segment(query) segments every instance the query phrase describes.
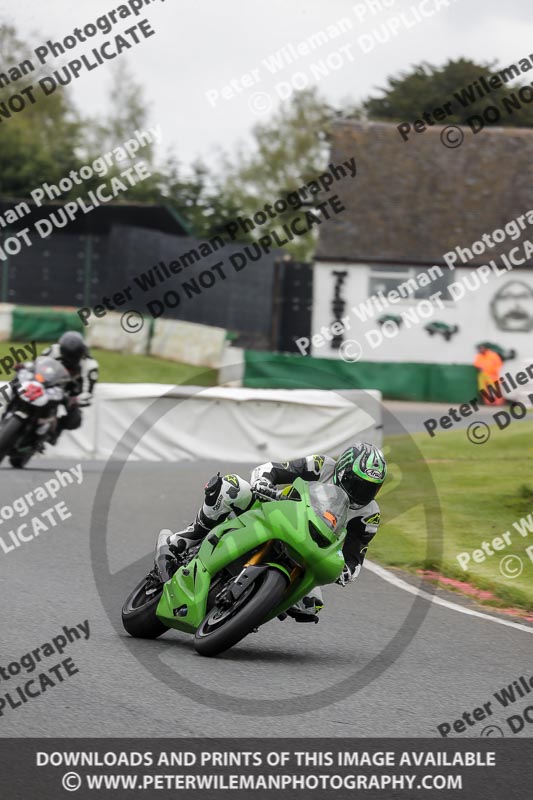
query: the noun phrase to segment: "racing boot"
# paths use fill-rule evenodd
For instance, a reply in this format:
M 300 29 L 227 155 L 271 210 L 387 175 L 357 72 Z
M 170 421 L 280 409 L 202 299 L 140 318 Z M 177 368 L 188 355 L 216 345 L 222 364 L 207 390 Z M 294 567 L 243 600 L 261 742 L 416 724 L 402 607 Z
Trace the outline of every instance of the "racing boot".
M 159 534 L 156 548 L 155 561 L 155 565 L 163 582 L 168 581 L 177 568 L 178 564 L 179 556 L 195 544 L 199 544 L 203 536 L 198 539 L 194 539 L 190 538 L 189 534 L 194 534 L 194 525 L 191 525 L 182 531 L 174 533 L 169 529 L 162 529 Z
M 319 623 L 318 613 L 325 606 L 320 588 L 316 587 L 309 595 L 304 597 L 297 603 L 287 610 L 286 614 L 292 618 L 297 622 L 310 622 Z
M 43 452 L 45 443 L 49 443 L 52 447 L 56 445 L 62 431 L 62 427 L 59 420 L 56 420 L 55 425 L 51 423 L 45 423 L 37 428 L 37 436 L 39 437 L 42 448 L 41 452 Z
M 161 530 L 156 547 L 155 564 L 163 582 L 167 581 L 176 570 L 180 557 L 189 549 L 200 546 L 203 540 L 211 528 L 201 523 L 203 515 L 201 509 L 194 522 L 181 531 L 173 533 L 169 528 Z
M 199 547 L 206 535 L 221 521 L 226 518 L 227 513 L 218 513 L 215 518 L 210 518 L 204 511 L 204 507 L 209 511 L 216 503 L 219 497 L 223 482 L 219 472 L 204 487 L 205 495 L 204 506 L 200 508 L 193 523 L 183 530 L 175 533 L 168 529 L 164 529 L 160 532 L 157 544 L 155 559 L 155 568 L 165 583 L 177 569 L 179 557 L 191 548 Z

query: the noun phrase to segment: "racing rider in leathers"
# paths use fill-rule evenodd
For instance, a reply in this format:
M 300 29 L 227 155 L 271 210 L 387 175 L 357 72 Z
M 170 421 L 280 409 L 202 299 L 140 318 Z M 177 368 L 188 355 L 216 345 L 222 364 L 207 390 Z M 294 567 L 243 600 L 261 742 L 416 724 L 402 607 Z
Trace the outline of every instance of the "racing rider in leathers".
M 205 499 L 193 523 L 183 530 L 176 533 L 166 529 L 160 532 L 156 550 L 155 569 L 161 579 L 165 582 L 175 570 L 176 556 L 189 548 L 198 546 L 209 531 L 232 514 L 239 515 L 249 509 L 256 499 L 266 501 L 279 498 L 280 490 L 275 487 L 291 484 L 298 477 L 308 481 L 318 481 L 339 486 L 347 493 L 350 502 L 347 526 L 347 534 L 343 547 L 345 566 L 337 582 L 343 587 L 358 576 L 370 542 L 376 534 L 380 520 L 380 509 L 374 498 L 385 480 L 387 468 L 382 451 L 371 444 L 357 443 L 344 451 L 337 461 L 325 455 L 313 455 L 283 463 L 269 462 L 254 468 L 250 483 L 237 475 L 213 476 L 205 486 Z M 287 612 L 299 622 L 318 621 L 317 613 L 324 606 L 320 589 L 316 589 Z
M 64 405 L 66 412 L 63 416 L 59 416 L 56 431 L 50 443 L 55 444 L 62 430 L 74 430 L 80 427 L 82 423 L 82 414 L 79 408 L 89 406 L 92 401 L 94 387 L 98 379 L 98 362 L 91 356 L 88 348 L 81 334 L 75 331 L 68 331 L 61 336 L 58 342 L 46 348 L 41 355 L 52 357 L 61 363 L 70 374 L 71 380 L 66 384 Z

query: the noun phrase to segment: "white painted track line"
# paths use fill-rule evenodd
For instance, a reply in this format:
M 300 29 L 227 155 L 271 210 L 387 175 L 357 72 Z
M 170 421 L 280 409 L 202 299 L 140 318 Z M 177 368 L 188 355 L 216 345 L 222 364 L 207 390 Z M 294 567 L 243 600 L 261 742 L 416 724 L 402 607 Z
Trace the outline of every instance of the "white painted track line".
M 410 584 L 397 576 L 388 570 L 373 562 L 365 560 L 364 567 L 384 580 L 400 589 L 421 597 L 432 603 L 466 615 L 477 617 L 483 620 L 519 630 L 533 635 L 533 628 L 522 624 L 483 613 L 443 599 L 435 595 L 432 595 Z

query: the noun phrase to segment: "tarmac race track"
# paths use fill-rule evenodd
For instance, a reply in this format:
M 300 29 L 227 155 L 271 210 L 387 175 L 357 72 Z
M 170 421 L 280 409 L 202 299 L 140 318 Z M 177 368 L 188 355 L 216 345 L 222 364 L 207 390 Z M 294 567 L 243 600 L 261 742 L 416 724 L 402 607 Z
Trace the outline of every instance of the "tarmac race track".
M 121 604 L 137 580 L 149 569 L 157 532 L 164 526 L 177 530 L 192 519 L 202 494 L 203 483 L 218 469 L 249 473 L 242 465 L 203 463 L 162 464 L 128 463 L 118 478 L 106 522 L 104 507 L 92 508 L 104 464 L 83 462 L 83 484 L 66 486 L 56 499 L 38 503 L 38 513 L 63 500 L 72 517 L 8 553 L 0 553 L 0 580 L 3 603 L 0 667 L 5 668 L 36 648 L 48 654 L 31 674 L 24 669 L 14 677 L 5 672 L 0 681 L 1 736 L 392 736 L 440 736 L 436 728 L 492 700 L 491 715 L 468 726 L 462 735 L 478 736 L 493 723 L 512 736 L 505 718 L 527 708 L 527 694 L 505 710 L 492 695 L 521 676 L 531 677 L 532 638 L 529 632 L 504 626 L 421 600 L 366 570 L 357 582 L 343 589 L 335 585 L 325 588 L 326 603 L 319 626 L 273 621 L 222 657 L 206 660 L 195 653 L 190 636 L 172 631 L 155 641 L 132 640 L 121 628 Z M 43 458 L 22 472 L 1 466 L 1 507 L 54 477 L 54 470 L 75 465 Z M 50 677 L 40 694 L 15 708 L 1 702 L 9 690 L 17 701 L 16 689 L 45 670 Z M 73 627 L 89 620 L 90 638 L 69 642 L 61 656 L 41 649 L 66 627 Z M 47 672 L 49 668 L 68 658 L 71 675 Z M 2 520 L 0 534 L 7 540 L 11 523 Z M 526 723 L 520 735 L 532 735 L 532 726 Z M 446 596 L 449 600 L 466 604 L 455 596 Z M 90 533 L 93 512 L 93 542 Z

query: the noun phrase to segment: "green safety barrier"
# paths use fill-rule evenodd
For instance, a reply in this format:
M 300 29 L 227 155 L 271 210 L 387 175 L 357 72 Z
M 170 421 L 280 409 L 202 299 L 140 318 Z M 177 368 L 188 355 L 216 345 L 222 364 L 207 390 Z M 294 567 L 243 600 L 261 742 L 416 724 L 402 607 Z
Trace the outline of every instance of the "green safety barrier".
M 30 307 L 18 306 L 13 309 L 12 316 L 12 328 L 11 337 L 12 341 L 56 341 L 65 331 L 74 330 L 83 333 L 83 325 L 77 313 L 73 310 L 58 309 L 43 307 Z
M 246 350 L 243 386 L 251 388 L 336 389 L 372 389 L 381 391 L 384 397 L 391 399 L 430 402 L 463 403 L 477 396 L 477 371 L 473 366 L 458 364 L 441 364 L 382 362 L 365 362 L 347 363 L 339 359 L 324 359 L 288 354 L 277 354 Z

